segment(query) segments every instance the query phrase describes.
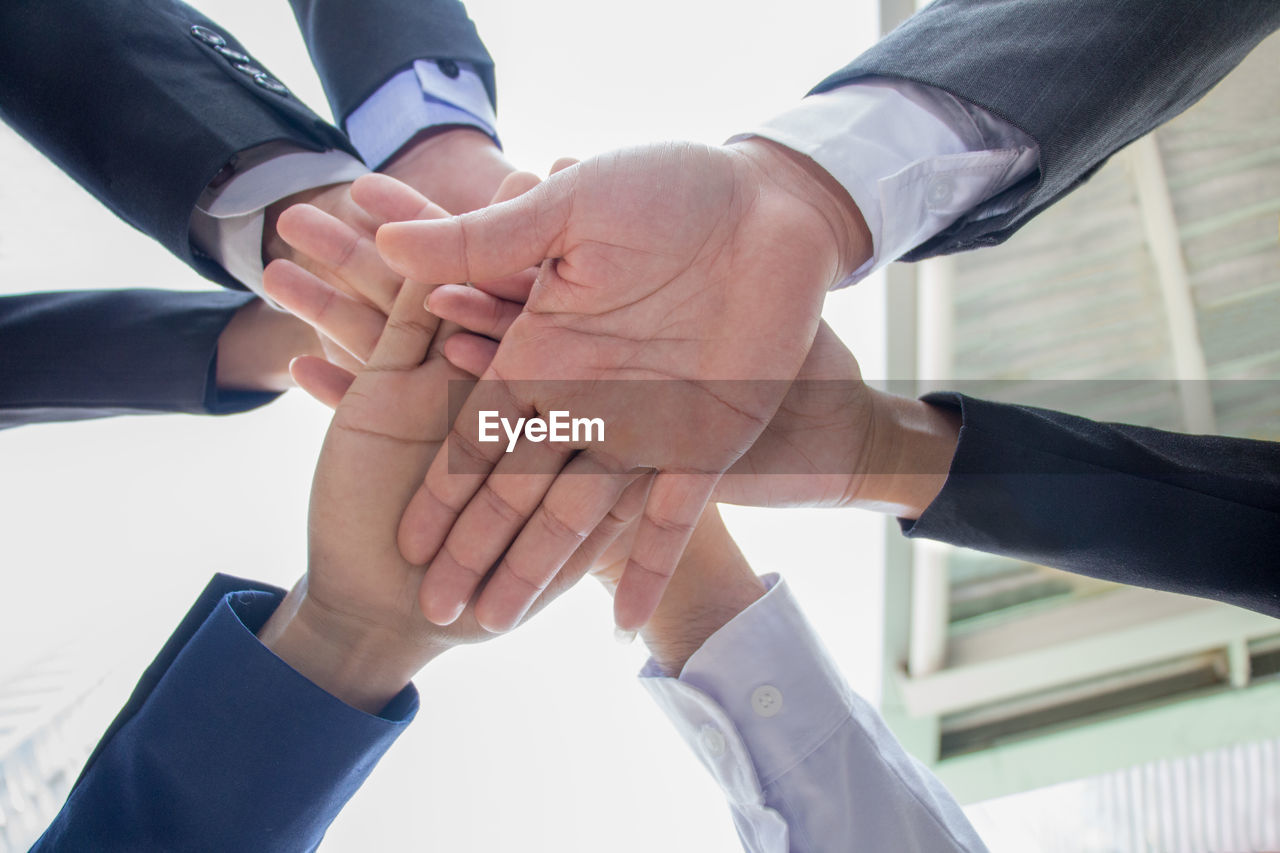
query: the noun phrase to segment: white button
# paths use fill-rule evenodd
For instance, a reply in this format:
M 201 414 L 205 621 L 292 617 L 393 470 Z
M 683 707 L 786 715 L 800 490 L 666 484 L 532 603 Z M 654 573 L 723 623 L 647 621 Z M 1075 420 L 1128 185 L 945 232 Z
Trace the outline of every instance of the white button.
M 712 725 L 705 725 L 701 728 L 699 739 L 703 750 L 709 757 L 716 758 L 724 754 L 727 745 L 725 735 Z
M 941 206 L 947 204 L 951 200 L 954 190 L 954 183 L 949 177 L 941 176 L 933 179 L 930 183 L 928 190 L 928 201 L 931 206 Z
M 766 718 L 776 716 L 783 708 L 783 697 L 781 691 L 771 685 L 762 685 L 753 691 L 751 698 L 752 707 L 757 715 Z

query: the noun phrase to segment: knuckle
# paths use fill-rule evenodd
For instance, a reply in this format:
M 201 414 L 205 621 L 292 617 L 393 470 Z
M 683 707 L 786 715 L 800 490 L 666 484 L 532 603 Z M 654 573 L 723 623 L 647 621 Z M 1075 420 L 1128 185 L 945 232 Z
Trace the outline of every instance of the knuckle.
M 578 525 L 574 525 L 565 520 L 554 508 L 544 505 L 543 509 L 539 516 L 540 523 L 549 535 L 557 541 L 579 544 L 586 538 L 586 533 L 580 530 Z
M 314 318 L 319 321 L 326 320 L 336 308 L 337 291 L 329 286 L 320 291 L 320 299 L 314 310 Z
M 386 330 L 411 335 L 430 335 L 433 330 L 425 323 L 417 319 L 403 317 L 394 313 L 386 320 Z
M 525 515 L 495 489 L 487 480 L 481 488 L 479 495 L 491 511 L 498 516 L 508 525 L 515 526 L 524 520 Z
M 542 576 L 535 572 L 531 572 L 518 566 L 508 558 L 504 558 L 498 569 L 503 573 L 507 578 L 528 590 L 531 594 L 536 595 L 542 592 L 547 586 L 555 575 L 554 572 Z
M 353 231 L 343 236 L 345 237 L 338 246 L 334 256 L 333 265 L 339 268 L 343 268 L 347 266 L 355 256 L 358 250 L 361 237 Z
M 456 518 L 460 513 L 465 503 L 464 501 L 452 501 L 448 496 L 442 495 L 437 491 L 437 486 L 435 481 L 429 477 L 424 480 L 424 490 L 428 497 L 445 510 L 451 517 Z
M 672 572 L 668 571 L 665 572 L 655 568 L 646 562 L 633 556 L 628 561 L 624 572 L 628 574 L 633 572 L 654 577 L 659 579 L 664 582 L 670 579 Z
M 494 330 L 500 328 L 505 317 L 504 305 L 494 297 L 487 301 L 489 320 L 489 329 Z
M 695 526 L 695 522 L 658 515 L 646 512 L 644 517 L 646 521 L 662 533 L 673 536 L 687 536 L 691 534 Z
M 450 431 L 448 437 L 448 443 L 451 454 L 460 454 L 462 458 L 458 461 L 487 467 L 490 463 L 489 459 L 481 448 L 466 435 L 455 425 Z
M 611 534 L 627 525 L 630 520 L 619 514 L 615 506 L 608 511 L 598 527 L 598 530 L 602 530 L 604 533 Z
M 457 557 L 447 543 L 442 549 L 442 554 L 447 561 L 446 566 L 473 578 L 478 581 L 484 577 L 488 571 L 488 567 L 479 568 L 468 564 Z

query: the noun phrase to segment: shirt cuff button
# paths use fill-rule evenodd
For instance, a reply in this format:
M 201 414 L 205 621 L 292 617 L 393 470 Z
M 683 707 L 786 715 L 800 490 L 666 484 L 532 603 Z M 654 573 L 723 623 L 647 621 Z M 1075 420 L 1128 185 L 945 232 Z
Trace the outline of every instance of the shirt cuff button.
M 715 727 L 711 725 L 704 725 L 699 732 L 699 742 L 704 753 L 711 758 L 718 758 L 724 754 L 727 744 L 725 736 Z
M 765 685 L 757 687 L 752 693 L 751 698 L 752 708 L 759 717 L 769 718 L 775 716 L 782 711 L 783 703 L 783 696 L 780 690 L 772 685 Z
M 950 202 L 954 193 L 954 185 L 952 180 L 945 176 L 939 176 L 930 182 L 927 194 L 929 204 L 933 207 L 943 206 Z

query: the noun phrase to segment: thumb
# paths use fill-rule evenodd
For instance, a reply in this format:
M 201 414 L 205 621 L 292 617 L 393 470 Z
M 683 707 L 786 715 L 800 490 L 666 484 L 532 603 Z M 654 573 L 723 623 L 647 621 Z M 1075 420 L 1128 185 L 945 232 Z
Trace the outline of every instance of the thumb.
M 385 262 L 394 270 L 407 278 L 430 284 L 459 283 L 494 280 L 516 273 L 563 253 L 566 231 L 572 209 L 572 189 L 577 169 L 561 173 L 515 199 L 463 215 L 432 221 L 388 223 L 378 229 L 376 244 Z

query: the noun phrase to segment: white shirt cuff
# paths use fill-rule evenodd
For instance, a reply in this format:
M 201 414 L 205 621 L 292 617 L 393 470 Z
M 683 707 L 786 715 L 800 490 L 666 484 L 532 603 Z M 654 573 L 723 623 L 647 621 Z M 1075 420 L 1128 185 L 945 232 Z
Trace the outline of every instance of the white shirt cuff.
M 679 679 L 667 677 L 652 657 L 640 673 L 642 684 L 671 720 L 681 736 L 721 788 L 729 802 L 738 834 L 747 853 L 783 853 L 789 850 L 789 829 L 785 818 L 767 804 L 760 774 L 738 720 L 744 716 L 741 699 L 759 685 L 738 682 L 726 673 L 727 678 L 736 681 L 730 691 L 736 696 L 727 702 L 721 699 L 722 690 L 706 690 L 700 674 L 726 656 L 733 657 L 732 645 L 745 624 L 752 622 L 759 611 L 775 609 L 777 595 L 789 596 L 775 574 L 763 579 L 773 588 L 710 638 L 688 661 Z M 692 672 L 693 681 L 684 677 Z
M 767 786 L 811 751 L 849 714 L 851 691 L 804 616 L 789 588 L 775 573 L 763 577 L 769 591 L 714 634 L 690 657 L 676 681 L 665 677 L 652 658 L 640 674 L 651 693 L 664 694 L 677 685 L 693 689 L 700 697 L 699 706 L 709 701 L 732 721 L 733 729 L 750 748 L 749 755 L 761 785 Z M 677 718 L 675 723 L 686 734 L 684 722 Z
M 1038 164 L 1038 147 L 1026 134 L 1004 121 L 941 90 L 908 81 L 869 77 L 855 83 L 805 98 L 798 106 L 730 140 L 761 136 L 811 157 L 840 183 L 859 207 L 873 239 L 872 258 L 835 287 L 853 284 L 941 232 L 973 208 L 1030 174 Z
M 352 180 L 369 171 L 362 162 L 341 150 L 314 152 L 299 149 L 270 159 L 236 174 L 209 198 L 202 198 L 193 213 L 190 227 L 192 241 L 197 247 L 220 263 L 227 272 L 259 296 L 266 299 L 262 286 L 263 269 L 262 248 L 265 208 L 275 202 L 304 190 Z
M 740 837 L 749 853 L 784 853 L 790 849 L 973 853 L 986 850 L 957 804 L 932 773 L 903 750 L 878 713 L 848 686 L 784 583 L 773 574 L 764 578 L 769 591 L 709 638 L 690 658 L 678 678 L 666 678 L 652 659 L 641 672 L 642 682 L 728 797 Z
M 495 114 L 479 75 L 466 63 L 452 63 L 458 72 L 456 77 L 448 77 L 434 60 L 416 60 L 412 67 L 394 75 L 349 115 L 346 121 L 346 131 L 353 145 L 371 168 L 378 168 L 421 130 L 438 125 L 468 125 L 478 128 L 497 142 Z

